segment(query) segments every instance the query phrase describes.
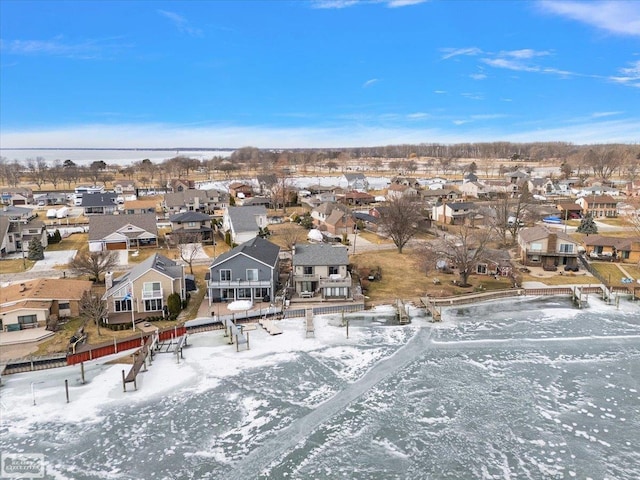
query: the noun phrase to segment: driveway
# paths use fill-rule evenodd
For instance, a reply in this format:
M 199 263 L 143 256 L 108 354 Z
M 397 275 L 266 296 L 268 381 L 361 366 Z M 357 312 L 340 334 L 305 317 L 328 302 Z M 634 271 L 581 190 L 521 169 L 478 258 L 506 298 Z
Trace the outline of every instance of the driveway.
M 44 259 L 36 262 L 30 271 L 34 272 L 38 272 L 51 270 L 58 266 L 67 265 L 75 256 L 78 250 L 62 250 L 58 251 L 44 251 Z

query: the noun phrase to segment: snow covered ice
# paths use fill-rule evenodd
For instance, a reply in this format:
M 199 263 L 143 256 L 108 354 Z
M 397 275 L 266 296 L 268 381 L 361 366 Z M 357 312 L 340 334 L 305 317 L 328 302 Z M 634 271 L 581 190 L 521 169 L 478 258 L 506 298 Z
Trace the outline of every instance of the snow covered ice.
M 350 315 L 349 340 L 338 316 L 316 317 L 316 338 L 305 339 L 304 319 L 282 320 L 283 335 L 272 337 L 260 330 L 252 331 L 249 352 L 227 344 L 222 331 L 192 335 L 180 365 L 171 354 L 158 354 L 148 372 L 140 374 L 137 391 L 122 392 L 121 371 L 126 365 L 86 364 L 87 384 L 81 386 L 79 366 L 4 377 L 1 392 L 0 452 L 9 453 L 43 453 L 46 460 L 47 478 L 64 479 L 310 479 L 342 478 L 349 479 L 640 479 L 640 307 L 623 301 L 619 310 L 593 299 L 588 310 L 573 310 L 568 299 L 558 298 L 518 299 L 445 309 L 442 323 L 430 324 L 419 309 L 413 310 L 411 326 L 391 326 L 389 309 Z M 71 403 L 65 403 L 64 380 L 69 380 Z

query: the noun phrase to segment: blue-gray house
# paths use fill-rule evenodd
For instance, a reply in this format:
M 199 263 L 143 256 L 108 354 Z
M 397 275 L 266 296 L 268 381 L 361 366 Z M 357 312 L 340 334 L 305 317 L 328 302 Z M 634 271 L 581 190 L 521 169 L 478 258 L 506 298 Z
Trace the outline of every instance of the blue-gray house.
M 219 301 L 249 300 L 253 302 L 258 301 L 270 301 L 274 296 L 277 290 L 279 278 L 279 255 L 280 247 L 260 237 L 256 237 L 215 258 L 209 269 L 208 288 L 209 304 Z

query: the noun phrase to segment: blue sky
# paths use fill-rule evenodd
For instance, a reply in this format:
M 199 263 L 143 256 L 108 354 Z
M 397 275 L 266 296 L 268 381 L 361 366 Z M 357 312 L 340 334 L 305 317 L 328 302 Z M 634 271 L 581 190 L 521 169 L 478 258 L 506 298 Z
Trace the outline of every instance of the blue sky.
M 381 0 L 139 2 L 78 1 L 74 2 L 1 0 L 0 5 L 0 144 L 2 148 L 33 147 L 319 147 L 361 146 L 400 143 L 445 143 L 491 141 L 564 141 L 576 143 L 640 142 L 640 1 L 528 2 Z

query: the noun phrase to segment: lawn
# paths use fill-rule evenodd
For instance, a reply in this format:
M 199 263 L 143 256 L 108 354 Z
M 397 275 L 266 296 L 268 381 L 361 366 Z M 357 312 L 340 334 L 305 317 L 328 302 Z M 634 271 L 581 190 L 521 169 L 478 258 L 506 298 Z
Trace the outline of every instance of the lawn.
M 622 268 L 623 268 L 636 280 L 640 279 L 640 269 L 637 265 L 625 264 L 621 264 Z
M 19 273 L 27 271 L 32 268 L 35 262 L 25 258 L 24 260 L 20 258 L 21 259 L 6 259 L 0 261 L 0 273 L 4 274 L 13 273 Z
M 76 250 L 80 253 L 84 251 L 88 251 L 88 233 L 75 233 L 63 239 L 59 243 L 55 244 L 51 244 L 47 247 L 46 251 Z
M 602 277 L 602 278 L 606 280 L 608 284 L 615 286 L 622 285 L 621 279 L 626 277 L 625 276 L 616 264 L 608 262 L 592 262 L 591 265 Z
M 522 274 L 522 281 L 530 281 L 541 282 L 549 286 L 558 286 L 570 284 L 592 284 L 599 283 L 599 280 L 591 275 L 583 271 L 578 273 L 570 272 L 558 271 L 555 275 L 542 277 L 529 274 Z
M 382 274 L 381 280 L 369 281 L 363 277 L 362 284 L 366 289 L 367 303 L 378 304 L 389 303 L 399 299 L 416 301 L 427 294 L 440 297 L 473 292 L 479 288 L 486 290 L 510 288 L 511 284 L 510 279 L 500 278 L 494 281 L 493 277 L 472 275 L 469 279 L 472 287 L 464 288 L 453 285 L 451 281 L 459 279 L 457 275 L 437 273 L 433 271 L 426 274 L 419 264 L 419 260 L 411 250 L 404 250 L 404 254 L 400 254 L 395 250 L 383 250 L 385 251 L 366 252 L 355 255 L 350 259 L 352 264 L 365 278 L 372 271 L 380 267 Z M 433 281 L 437 279 L 439 283 Z

